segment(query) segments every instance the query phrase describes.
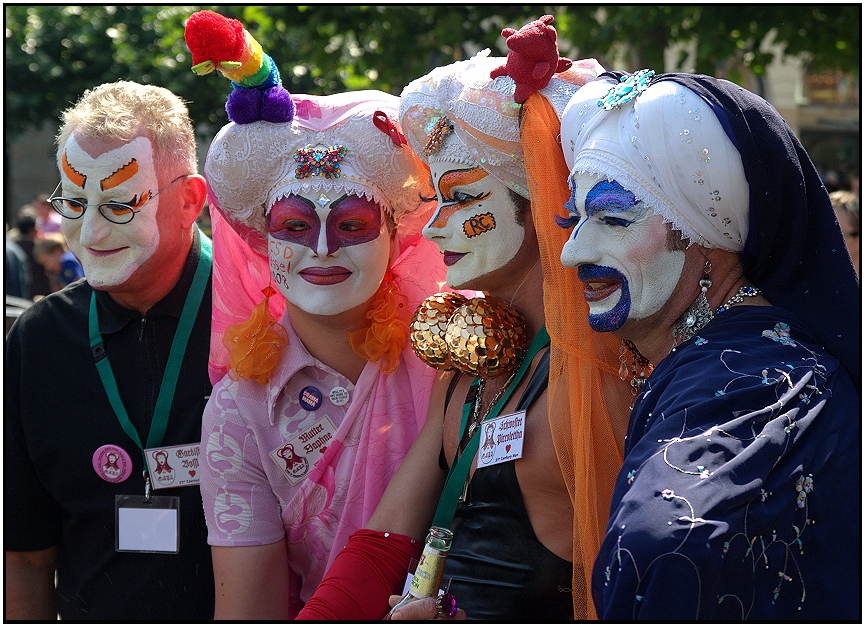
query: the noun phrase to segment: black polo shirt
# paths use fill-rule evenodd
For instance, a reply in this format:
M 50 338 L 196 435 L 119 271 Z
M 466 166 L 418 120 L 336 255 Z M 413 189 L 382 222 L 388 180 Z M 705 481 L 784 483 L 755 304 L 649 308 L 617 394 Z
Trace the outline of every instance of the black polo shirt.
M 6 551 L 35 551 L 59 545 L 57 597 L 59 613 L 64 620 L 159 621 L 203 621 L 213 618 L 213 576 L 202 503 L 198 486 L 161 490 L 155 494 L 180 497 L 180 549 L 177 555 L 115 552 L 115 494 L 144 495 L 141 451 L 120 426 L 98 375 L 89 344 L 88 317 L 92 288 L 82 279 L 32 305 L 18 319 L 7 336 L 4 376 L 5 391 L 4 485 L 4 539 Z M 142 442 L 146 441 L 172 341 L 199 258 L 198 231 L 178 285 L 145 315 L 121 307 L 104 292 L 96 291 L 101 332 L 123 403 Z M 163 443 L 167 446 L 200 442 L 202 413 L 212 388 L 207 370 L 211 313 L 211 282 L 210 278 L 186 350 Z M 131 476 L 119 484 L 108 483 L 98 476 L 91 463 L 94 451 L 105 444 L 116 444 L 128 452 L 134 465 Z

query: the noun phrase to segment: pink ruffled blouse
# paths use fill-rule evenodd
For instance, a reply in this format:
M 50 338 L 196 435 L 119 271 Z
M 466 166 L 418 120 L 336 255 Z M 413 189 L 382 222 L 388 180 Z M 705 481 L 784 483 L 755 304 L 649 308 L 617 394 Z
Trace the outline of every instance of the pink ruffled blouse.
M 375 364 L 367 363 L 356 385 L 309 355 L 283 315 L 282 322 L 289 334 L 289 347 L 285 349 L 268 385 L 224 377 L 215 387 L 203 415 L 201 487 L 211 546 L 249 546 L 271 544 L 286 536 L 293 581 L 290 590 L 303 602 L 309 599 L 338 551 L 345 545 L 349 535 L 364 526 L 375 509 L 389 481 L 416 438 L 424 421 L 435 371 L 421 363 L 407 345 L 397 370 L 385 376 Z M 297 597 L 290 605 L 299 611 Z

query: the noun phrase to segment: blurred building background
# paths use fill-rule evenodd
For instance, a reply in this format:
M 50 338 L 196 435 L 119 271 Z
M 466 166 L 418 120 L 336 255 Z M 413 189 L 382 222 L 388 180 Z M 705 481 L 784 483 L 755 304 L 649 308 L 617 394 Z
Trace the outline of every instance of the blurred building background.
M 501 56 L 507 52 L 500 34 L 502 26 L 517 27 L 546 13 L 555 15 L 561 54 L 572 58 L 596 57 L 606 68 L 633 71 L 646 67 L 667 71 L 695 71 L 728 78 L 765 97 L 781 113 L 800 138 L 828 185 L 858 191 L 861 164 L 860 87 L 861 5 L 792 5 L 550 6 L 485 5 L 289 6 L 16 6 L 7 4 L 4 149 L 4 212 L 7 225 L 14 225 L 18 209 L 40 194 L 50 194 L 59 181 L 53 142 L 59 114 L 87 88 L 111 80 L 125 79 L 165 86 L 188 100 L 198 132 L 200 165 L 213 134 L 226 122 L 223 107 L 230 85 L 222 76 L 194 77 L 183 39 L 183 23 L 193 11 L 208 7 L 241 20 L 279 64 L 285 86 L 294 93 L 330 93 L 341 90 L 375 88 L 398 95 L 405 84 L 436 66 L 464 58 L 487 46 Z

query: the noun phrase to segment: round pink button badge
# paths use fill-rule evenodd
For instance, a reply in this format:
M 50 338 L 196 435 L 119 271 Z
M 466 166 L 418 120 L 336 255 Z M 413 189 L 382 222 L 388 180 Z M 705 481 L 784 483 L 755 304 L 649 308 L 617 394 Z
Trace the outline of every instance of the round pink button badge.
M 108 444 L 97 449 L 94 453 L 92 459 L 92 465 L 97 474 L 104 480 L 111 483 L 119 483 L 124 481 L 131 475 L 132 469 L 132 460 L 129 454 L 119 446 Z

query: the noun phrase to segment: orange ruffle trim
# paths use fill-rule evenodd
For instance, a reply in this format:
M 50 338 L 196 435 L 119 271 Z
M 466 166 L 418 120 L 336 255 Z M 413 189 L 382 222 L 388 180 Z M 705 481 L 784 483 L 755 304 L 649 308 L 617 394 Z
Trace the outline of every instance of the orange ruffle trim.
M 348 334 L 351 347 L 360 356 L 373 363 L 378 363 L 382 373 L 389 374 L 395 370 L 401 353 L 408 341 L 409 331 L 408 323 L 403 319 L 407 314 L 407 298 L 399 292 L 392 281 L 385 280 L 375 294 L 365 317 L 372 321 L 370 325 Z
M 265 290 L 266 298 L 253 308 L 250 318 L 246 321 L 233 324 L 227 327 L 223 337 L 223 343 L 228 351 L 230 358 L 228 370 L 229 376 L 235 381 L 241 378 L 246 380 L 251 379 L 263 385 L 268 383 L 271 374 L 278 362 L 280 350 L 289 344 L 286 329 L 274 319 L 268 310 L 269 294 Z

